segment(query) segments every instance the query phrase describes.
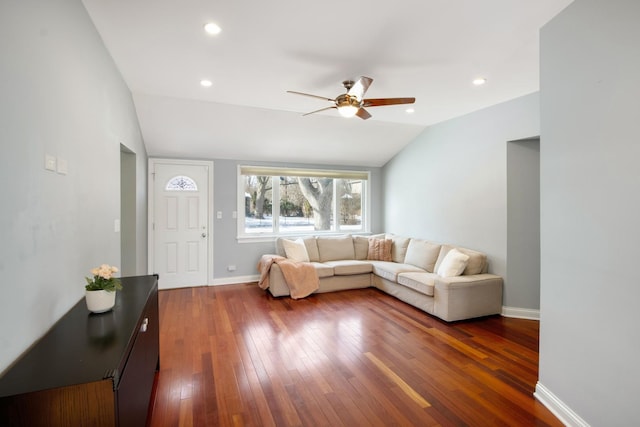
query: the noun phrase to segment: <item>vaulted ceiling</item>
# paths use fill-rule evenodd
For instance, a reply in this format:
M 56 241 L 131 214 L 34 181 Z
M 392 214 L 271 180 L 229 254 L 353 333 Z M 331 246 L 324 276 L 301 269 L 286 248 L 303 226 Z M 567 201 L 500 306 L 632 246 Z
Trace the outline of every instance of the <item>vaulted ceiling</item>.
M 539 90 L 539 29 L 572 0 L 334 0 L 312 1 L 296 0 L 248 1 L 236 0 L 82 0 L 131 92 L 148 154 L 157 157 L 228 159 L 367 166 L 382 166 L 429 125 L 461 115 Z M 335 109 L 307 116 L 301 114 L 332 105 L 326 100 L 285 93 L 292 90 L 333 98 L 344 92 L 342 81 L 365 75 L 375 79 L 365 97 L 415 97 L 414 113 L 406 113 L 407 105 L 368 108 L 372 119 L 341 118 Z M 202 26 L 213 21 L 223 29 L 217 36 L 207 34 Z M 475 86 L 471 81 L 479 77 L 487 79 L 485 85 Z M 204 79 L 213 82 L 209 88 L 200 85 Z

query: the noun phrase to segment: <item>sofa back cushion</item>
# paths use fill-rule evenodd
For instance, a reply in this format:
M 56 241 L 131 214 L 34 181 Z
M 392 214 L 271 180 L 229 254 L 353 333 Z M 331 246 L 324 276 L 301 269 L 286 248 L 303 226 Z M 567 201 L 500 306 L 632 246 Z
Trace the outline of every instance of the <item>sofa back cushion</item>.
M 303 242 L 304 242 L 306 247 L 310 262 L 319 262 L 320 258 L 317 241 L 314 235 L 309 237 L 303 238 Z
M 353 236 L 354 247 L 355 255 L 355 260 L 366 260 L 368 255 L 368 247 L 369 249 L 368 237 L 364 236 Z
M 487 262 L 487 256 L 483 253 L 465 248 L 457 247 L 450 245 L 442 245 L 435 267 L 435 271 L 436 271 L 449 251 L 454 248 L 463 253 L 469 256 L 466 268 L 461 275 L 472 275 L 486 272 Z
M 392 234 L 386 234 L 386 239 L 390 239 L 393 241 L 392 248 L 392 258 L 393 262 L 400 263 L 405 263 L 405 257 L 409 243 L 411 239 L 406 237 L 403 237 Z
M 440 253 L 441 245 L 420 239 L 411 239 L 408 245 L 405 257 L 404 263 L 413 265 L 421 268 L 431 273 L 434 272 L 439 253 Z
M 275 254 L 279 255 L 280 256 L 286 257 L 286 255 L 282 241 L 285 239 L 281 238 L 276 238 L 275 243 Z
M 355 260 L 355 251 L 353 239 L 351 235 L 345 235 L 347 236 L 333 237 L 318 237 L 316 240 L 319 253 L 320 262 L 340 260 Z

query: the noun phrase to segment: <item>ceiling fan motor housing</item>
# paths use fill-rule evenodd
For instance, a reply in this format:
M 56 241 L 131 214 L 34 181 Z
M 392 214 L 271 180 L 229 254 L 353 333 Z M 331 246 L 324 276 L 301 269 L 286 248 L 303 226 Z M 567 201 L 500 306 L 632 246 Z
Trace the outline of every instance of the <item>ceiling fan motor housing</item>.
M 360 108 L 361 106 L 361 102 L 357 97 L 347 94 L 342 94 L 337 97 L 335 101 L 336 105 L 338 108 L 347 107 L 351 107 Z

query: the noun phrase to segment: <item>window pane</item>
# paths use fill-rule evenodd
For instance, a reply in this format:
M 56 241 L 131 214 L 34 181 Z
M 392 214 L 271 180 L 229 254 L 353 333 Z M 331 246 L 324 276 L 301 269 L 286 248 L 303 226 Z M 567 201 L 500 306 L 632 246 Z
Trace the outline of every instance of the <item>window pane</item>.
M 363 182 L 358 179 L 340 179 L 337 184 L 339 194 L 338 198 L 339 202 L 340 230 L 358 231 L 362 229 L 362 200 Z
M 165 191 L 197 191 L 197 185 L 194 180 L 189 177 L 185 176 L 176 176 L 168 181 L 165 187 Z
M 243 176 L 244 184 L 245 212 L 245 233 L 273 233 L 272 205 L 272 179 L 268 176 L 262 176 L 250 175 L 248 176 Z
M 280 209 L 279 228 L 280 232 L 308 232 L 320 230 L 333 230 L 332 216 L 333 196 L 333 179 L 325 178 L 309 178 L 284 176 L 279 178 L 280 192 Z

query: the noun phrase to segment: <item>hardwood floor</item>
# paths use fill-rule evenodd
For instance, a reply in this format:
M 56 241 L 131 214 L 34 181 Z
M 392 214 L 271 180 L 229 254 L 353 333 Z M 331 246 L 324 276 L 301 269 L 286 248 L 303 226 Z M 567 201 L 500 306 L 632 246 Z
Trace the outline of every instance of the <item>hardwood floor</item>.
M 447 324 L 372 288 L 315 295 L 306 299 L 272 298 L 254 284 L 249 284 L 160 291 L 160 369 L 150 426 L 562 426 L 560 422 L 532 396 L 537 378 L 538 352 L 538 322 L 497 317 Z

